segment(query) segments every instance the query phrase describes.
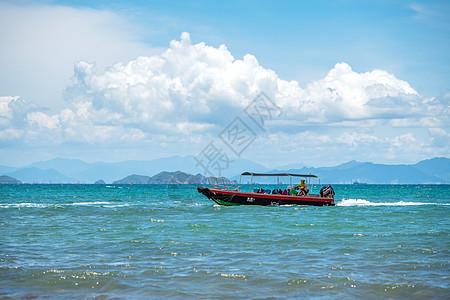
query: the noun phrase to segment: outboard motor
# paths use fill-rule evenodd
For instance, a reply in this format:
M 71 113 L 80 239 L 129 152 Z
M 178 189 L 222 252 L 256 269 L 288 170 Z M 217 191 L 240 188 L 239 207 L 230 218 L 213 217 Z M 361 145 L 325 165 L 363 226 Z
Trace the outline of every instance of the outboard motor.
M 320 190 L 320 196 L 323 197 L 334 198 L 335 193 L 331 185 L 324 185 Z

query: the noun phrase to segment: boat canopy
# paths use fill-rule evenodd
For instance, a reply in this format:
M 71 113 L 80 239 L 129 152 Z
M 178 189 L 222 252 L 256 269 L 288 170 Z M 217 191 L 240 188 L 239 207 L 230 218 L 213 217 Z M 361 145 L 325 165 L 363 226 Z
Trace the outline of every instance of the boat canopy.
M 269 176 L 278 177 L 283 176 L 290 177 L 288 176 L 299 177 L 314 178 L 318 178 L 318 176 L 310 174 L 302 174 L 284 173 L 257 173 L 249 172 L 245 172 L 240 175 L 242 176 Z

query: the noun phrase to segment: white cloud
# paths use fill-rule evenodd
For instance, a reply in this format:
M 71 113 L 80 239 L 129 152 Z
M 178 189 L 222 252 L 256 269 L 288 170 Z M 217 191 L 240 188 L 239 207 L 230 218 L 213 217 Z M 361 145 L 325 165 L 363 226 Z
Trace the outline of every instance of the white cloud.
M 61 100 L 61 93 L 73 73 L 73 66 L 75 62 L 81 60 L 96 61 L 97 65 L 104 67 L 123 60 L 127 61 L 141 54 L 152 54 L 161 50 L 152 48 L 139 41 L 138 32 L 125 17 L 106 10 L 99 10 L 51 5 L 42 5 L 36 4 L 24 5 L 0 2 L 0 91 L 5 95 L 14 94 L 37 102 L 42 106 L 61 109 L 64 104 Z
M 445 154 L 446 153 L 450 152 L 450 133 L 446 130 L 442 128 L 429 128 L 429 130 L 431 137 L 431 143 L 433 147 L 440 148 L 446 151 L 443 155 L 447 155 Z
M 345 63 L 338 63 L 324 79 L 310 83 L 303 90 L 296 81 L 288 82 L 280 79 L 274 71 L 261 67 L 254 56 L 246 54 L 242 60 L 234 58 L 224 45 L 214 48 L 201 43 L 192 45 L 188 33 L 183 33 L 180 41 L 172 41 L 169 49 L 159 56 L 141 57 L 126 64 L 117 64 L 103 73 L 96 71 L 95 65 L 82 61 L 75 66 L 74 86 L 67 90 L 72 94 L 92 101 L 94 110 L 103 109 L 109 112 L 119 114 L 123 123 L 139 123 L 142 127 L 155 128 L 155 124 L 176 131 L 180 124 L 194 123 L 202 126 L 191 126 L 198 129 L 211 128 L 215 124 L 225 125 L 224 122 L 229 122 L 228 118 L 220 118 L 225 114 L 238 114 L 260 91 L 264 91 L 282 107 L 288 119 L 320 123 L 326 122 L 414 115 L 417 111 L 419 95 L 409 84 L 384 71 L 378 70 L 361 74 L 355 72 Z
M 339 136 L 336 140 L 337 142 L 350 145 L 351 146 L 356 146 L 361 143 L 365 143 L 367 144 L 380 142 L 380 139 L 376 136 L 365 133 L 351 132 L 345 132 Z
M 59 117 L 56 115 L 50 116 L 41 112 L 34 112 L 27 115 L 27 118 L 31 125 L 32 124 L 37 124 L 40 128 L 44 128 L 52 130 L 60 127 Z
M 26 114 L 38 111 L 43 111 L 44 109 L 39 107 L 31 101 L 24 101 L 21 97 L 17 96 L 0 96 L 0 130 L 11 127 L 15 127 L 22 130 L 26 125 Z
M 400 148 L 404 147 L 416 142 L 416 140 L 412 134 L 411 133 L 407 133 L 400 136 L 398 136 L 393 139 L 392 138 L 391 144 L 392 146 Z
M 355 73 L 347 63 L 338 63 L 327 75 L 324 79 L 309 83 L 304 89 L 300 88 L 297 83 L 279 80 L 279 97 L 283 107 L 296 114 L 300 114 L 305 120 L 313 122 L 322 122 L 364 119 L 390 117 L 394 115 L 408 115 L 416 112 L 416 104 L 419 95 L 407 82 L 397 79 L 393 75 L 381 70 L 376 70 L 364 73 Z
M 16 100 L 20 97 L 5 96 L 7 97 L 0 97 L 0 126 L 10 125 L 9 124 L 13 116 L 12 111 L 12 110 L 9 106 L 9 104 L 13 101 L 18 101 Z
M 398 157 L 406 156 L 410 156 L 414 154 L 422 159 L 429 158 L 429 155 L 439 156 L 440 153 L 431 147 L 428 140 L 420 140 L 415 136 L 410 132 L 397 136 L 391 139 L 387 139 L 387 141 L 390 145 L 388 151 L 385 155 L 386 158 L 398 159 Z
M 202 131 L 213 128 L 215 124 L 229 122 L 228 114 L 238 114 L 255 96 L 261 90 L 276 87 L 277 77 L 275 72 L 260 67 L 254 56 L 247 55 L 241 60 L 234 59 L 224 45 L 214 48 L 201 43 L 192 46 L 188 33 L 183 33 L 180 41 L 171 41 L 169 49 L 159 56 L 141 57 L 126 64 L 116 64 L 103 73 L 97 72 L 94 65 L 83 61 L 75 66 L 74 85 L 66 91 L 67 97 L 80 98 L 92 102 L 92 109 L 96 111 L 103 109 L 109 113 L 120 114 L 120 123 L 133 124 L 151 131 L 156 131 L 160 128 L 175 132 L 184 131 L 188 126 L 191 131 Z
M 55 143 L 71 143 L 105 145 L 116 145 L 126 143 L 131 146 L 157 141 L 161 147 L 176 148 L 183 142 L 191 149 L 201 149 L 245 108 L 259 92 L 263 91 L 283 109 L 283 116 L 269 124 L 267 129 L 276 133 L 267 142 L 273 146 L 273 153 L 289 153 L 293 155 L 300 150 L 317 158 L 328 150 L 336 153 L 347 151 L 345 157 L 365 154 L 374 156 L 383 153 L 389 158 L 398 153 L 404 155 L 406 150 L 398 150 L 411 144 L 418 145 L 410 150 L 410 155 L 421 155 L 430 151 L 425 142 L 426 138 L 422 133 L 408 131 L 410 127 L 425 128 L 448 128 L 448 94 L 436 98 L 424 99 L 406 82 L 380 69 L 358 74 L 346 63 L 337 63 L 323 79 L 311 82 L 302 88 L 298 82 L 282 80 L 273 70 L 262 67 L 254 56 L 247 54 L 241 59 L 235 59 L 224 44 L 217 48 L 200 43 L 192 44 L 188 33 L 182 33 L 180 41 L 172 41 L 169 48 L 160 55 L 142 56 L 125 64 L 118 63 L 103 71 L 97 69 L 96 64 L 80 61 L 75 65 L 72 84 L 64 91 L 69 106 L 53 114 L 36 107 L 17 97 L 4 97 L 0 99 L 0 140 L 24 136 L 29 143 L 44 143 L 47 139 Z M 396 136 L 389 132 L 381 133 L 377 128 L 389 126 L 398 129 Z M 439 135 L 438 130 L 433 129 L 428 134 Z M 449 143 L 440 139 L 440 145 Z

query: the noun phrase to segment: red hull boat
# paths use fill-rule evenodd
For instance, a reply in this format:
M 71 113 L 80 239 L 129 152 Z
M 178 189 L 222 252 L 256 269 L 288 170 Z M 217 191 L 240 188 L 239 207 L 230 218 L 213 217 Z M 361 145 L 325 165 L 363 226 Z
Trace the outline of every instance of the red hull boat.
M 309 174 L 301 174 L 283 173 L 269 174 L 245 172 L 240 176 L 251 176 L 249 191 L 240 191 L 240 186 L 234 187 L 230 181 L 224 178 L 213 177 L 209 178 L 209 187 L 198 186 L 197 191 L 221 205 L 260 205 L 264 206 L 271 205 L 303 205 L 326 206 L 334 206 L 334 189 L 329 185 L 320 188 L 320 180 L 317 188 L 321 191 L 317 194 L 309 193 L 308 187 L 312 189 L 315 187 L 312 180 L 319 177 Z M 272 191 L 259 188 L 251 190 L 255 184 L 253 182 L 253 177 L 277 177 L 277 182 L 279 182 L 279 177 L 290 177 L 290 184 L 283 192 L 279 189 L 280 183 L 277 184 L 278 188 Z M 292 178 L 303 178 L 307 181 L 305 193 L 298 196 L 297 191 L 292 184 Z

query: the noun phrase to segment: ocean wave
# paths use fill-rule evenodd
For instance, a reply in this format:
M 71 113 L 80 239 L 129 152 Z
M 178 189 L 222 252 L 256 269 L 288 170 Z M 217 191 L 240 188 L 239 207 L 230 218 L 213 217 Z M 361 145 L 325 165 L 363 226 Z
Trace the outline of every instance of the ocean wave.
M 2 208 L 42 208 L 46 208 L 52 206 L 57 206 L 55 205 L 46 204 L 36 203 L 2 203 L 0 206 Z
M 344 199 L 340 202 L 336 202 L 336 206 L 411 206 L 432 205 L 450 205 L 450 204 L 441 203 L 413 202 L 406 202 L 402 201 L 394 202 L 373 202 L 363 199 Z
M 70 204 L 75 206 L 78 205 L 83 206 L 88 205 L 86 206 L 93 205 L 106 205 L 111 204 L 110 202 L 100 201 L 97 201 L 93 202 L 77 202 Z
M 47 208 L 60 207 L 58 208 L 69 206 L 95 206 L 113 208 L 130 206 L 130 203 L 120 204 L 102 201 L 96 201 L 94 202 L 86 202 L 64 203 L 53 204 L 45 203 L 27 203 L 29 202 L 21 203 L 4 203 L 0 204 L 0 208 Z
M 248 276 L 243 274 L 224 273 L 220 274 L 221 277 L 229 278 L 242 279 L 247 280 L 248 278 Z

